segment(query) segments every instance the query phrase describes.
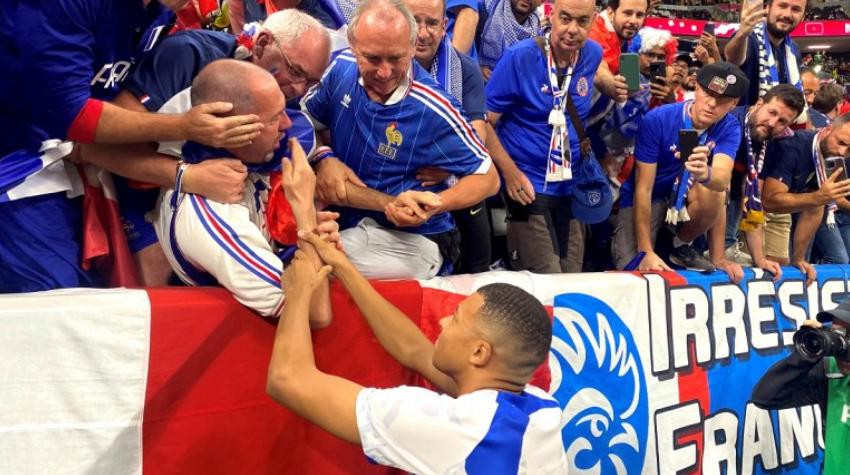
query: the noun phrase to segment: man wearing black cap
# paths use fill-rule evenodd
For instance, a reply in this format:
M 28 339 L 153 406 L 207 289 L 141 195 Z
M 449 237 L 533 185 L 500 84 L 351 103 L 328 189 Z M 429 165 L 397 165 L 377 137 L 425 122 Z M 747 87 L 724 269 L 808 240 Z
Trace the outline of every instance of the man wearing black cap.
M 828 226 L 844 226 L 844 221 L 836 223 L 835 210 L 850 210 L 850 202 L 845 197 L 850 191 L 850 181 L 843 170 L 843 158 L 850 156 L 850 113 L 839 117 L 829 126 L 818 131 L 800 130 L 791 136 L 777 140 L 767 149 L 764 172 L 765 180 L 762 199 L 765 211 L 777 213 L 800 213 L 796 220 L 791 252 L 793 264 L 806 273 L 810 282 L 817 276 L 814 268 L 808 261 L 807 252 L 827 208 L 825 221 Z M 832 173 L 827 173 L 827 166 L 837 162 L 841 164 Z
M 783 409 L 809 405 L 818 403 L 823 420 L 822 425 L 825 435 L 825 453 L 822 473 L 826 475 L 845 474 L 850 466 L 850 355 L 845 354 L 843 358 L 827 357 L 812 361 L 806 359 L 795 350 L 790 355 L 773 365 L 758 382 L 753 390 L 752 401 L 756 406 L 765 409 Z M 821 312 L 817 316 L 817 320 L 807 320 L 802 325 L 820 329 L 823 323 L 831 324 L 832 329 L 846 332 L 850 325 L 850 300 L 846 300 L 835 309 Z
M 723 210 L 725 192 L 729 184 L 735 156 L 740 142 L 740 125 L 734 117 L 728 115 L 749 85 L 746 77 L 736 66 L 725 62 L 717 62 L 702 68 L 698 74 L 698 83 L 694 100 L 660 107 L 649 112 L 644 119 L 637 137 L 635 150 L 636 168 L 621 189 L 620 208 L 611 250 L 617 267 L 621 269 L 636 258 L 637 252 L 645 253 L 638 265 L 639 270 L 670 270 L 667 264 L 654 252 L 655 238 L 666 217 L 670 224 L 682 223 L 675 238 L 671 261 L 683 267 L 711 271 L 715 267 L 689 244 L 712 227 Z M 683 129 L 692 129 L 698 132 L 698 144 L 689 157 L 679 157 L 679 131 Z

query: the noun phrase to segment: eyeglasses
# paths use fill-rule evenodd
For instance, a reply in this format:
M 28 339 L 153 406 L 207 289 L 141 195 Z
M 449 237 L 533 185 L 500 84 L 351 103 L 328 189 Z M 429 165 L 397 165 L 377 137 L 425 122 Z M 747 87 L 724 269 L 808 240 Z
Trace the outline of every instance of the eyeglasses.
M 433 34 L 439 32 L 443 27 L 443 21 L 436 19 L 422 19 L 416 18 L 417 29 L 424 27 L 426 31 Z
M 289 57 L 284 51 L 277 38 L 273 36 L 275 44 L 283 59 L 288 71 L 288 75 L 292 78 L 292 83 L 305 83 L 309 88 L 320 82 L 320 79 L 309 78 L 306 72 L 299 66 L 293 64 Z M 271 70 L 272 74 L 276 74 L 277 70 Z

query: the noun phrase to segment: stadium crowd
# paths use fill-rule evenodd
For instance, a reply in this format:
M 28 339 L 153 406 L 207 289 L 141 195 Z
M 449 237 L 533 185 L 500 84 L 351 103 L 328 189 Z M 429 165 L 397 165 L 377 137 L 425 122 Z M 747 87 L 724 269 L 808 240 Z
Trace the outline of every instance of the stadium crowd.
M 848 262 L 843 171 L 831 176 L 837 157 L 846 155 L 843 85 L 802 65 L 824 64 L 823 56 L 803 58 L 789 34 L 803 18 L 807 4 L 801 0 L 743 5 L 739 30 L 722 49 L 709 31 L 690 44 L 643 24 L 648 6 L 643 0 L 614 1 L 584 17 L 564 15 L 565 26 L 543 15 L 540 1 L 439 2 L 410 1 L 404 7 L 416 21 L 407 43 L 367 52 L 356 44 L 350 22 L 357 5 L 343 2 L 226 2 L 203 14 L 199 2 L 172 1 L 177 16 L 158 3 L 111 12 L 125 22 L 99 22 L 80 9 L 91 1 L 71 0 L 40 12 L 5 12 L 4 51 L 10 65 L 23 50 L 21 30 L 30 27 L 43 46 L 4 79 L 2 186 L 3 239 L 0 287 L 5 293 L 110 284 L 118 267 L 144 285 L 217 283 L 230 289 L 240 301 L 266 315 L 277 315 L 283 300 L 278 277 L 294 250 L 296 227 L 310 226 L 338 241 L 361 271 L 369 278 L 421 278 L 502 268 L 545 273 L 616 269 L 720 268 L 737 280 L 744 264 L 779 273 L 777 264 L 792 263 L 813 273 L 810 262 Z M 252 98 L 234 67 L 218 66 L 230 82 L 210 88 L 216 94 L 196 96 L 199 72 L 224 58 L 258 66 L 275 77 L 282 98 Z M 316 176 L 315 211 L 293 208 L 287 181 L 279 179 L 282 157 L 294 157 L 302 148 Z M 92 169 L 112 171 L 124 239 L 94 198 L 106 174 Z M 678 129 L 695 129 L 697 145 L 683 158 Z M 809 147 L 815 136 L 819 145 L 793 164 L 786 146 Z M 816 166 L 818 181 L 795 183 L 809 165 Z M 70 14 L 80 14 L 90 25 L 71 25 Z M 116 259 L 125 243 L 134 260 Z M 99 265 L 103 253 L 112 258 L 112 269 Z M 51 52 L 63 48 L 73 52 L 60 59 Z
M 738 14 L 739 29 L 722 49 L 708 30 L 687 48 L 667 31 L 642 26 L 651 5 L 645 0 L 611 0 L 601 9 L 590 0 L 557 0 L 543 8 L 540 0 L 231 0 L 207 10 L 202 1 L 51 0 L 16 3 L 0 13 L 0 60 L 11 68 L 0 80 L 0 293 L 115 285 L 222 285 L 244 304 L 264 316 L 282 316 L 269 375 L 269 393 L 285 405 L 346 440 L 363 444 L 372 460 L 414 471 L 447 471 L 457 459 L 433 460 L 402 445 L 403 435 L 384 425 L 386 413 L 408 404 L 491 407 L 490 415 L 466 423 L 485 434 L 494 411 L 521 410 L 533 427 L 508 433 L 511 443 L 536 447 L 521 456 L 540 469 L 556 470 L 564 464 L 559 432 L 557 404 L 546 395 L 522 391 L 535 368 L 545 360 L 552 334 L 544 310 L 531 296 L 509 285 L 480 289 L 446 319 L 436 347 L 370 288 L 365 278 L 419 278 L 500 268 L 548 273 L 619 269 L 662 272 L 673 267 L 724 272 L 737 283 L 745 266 L 759 267 L 779 278 L 782 265 L 795 265 L 814 280 L 816 262 L 850 263 L 850 184 L 843 161 L 850 156 L 850 115 L 843 85 L 807 69 L 790 34 L 807 13 L 806 0 L 746 2 Z M 366 389 L 319 372 L 313 364 L 308 328 L 331 324 L 327 277 L 332 271 L 349 290 L 387 351 L 450 395 L 477 394 L 477 399 L 443 399 L 430 392 Z M 447 420 L 433 417 L 442 437 L 456 430 Z M 518 393 L 532 402 L 504 398 Z

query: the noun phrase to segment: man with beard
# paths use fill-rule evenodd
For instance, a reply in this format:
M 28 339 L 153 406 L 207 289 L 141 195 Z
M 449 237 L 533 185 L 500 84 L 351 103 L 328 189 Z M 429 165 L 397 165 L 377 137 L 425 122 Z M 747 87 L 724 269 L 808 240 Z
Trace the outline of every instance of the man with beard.
M 619 74 L 619 57 L 621 53 L 627 51 L 632 39 L 643 26 L 646 15 L 647 5 L 647 0 L 610 0 L 606 9 L 598 14 L 590 31 L 588 37 L 601 45 L 603 49 L 603 60 L 612 74 Z
M 740 66 L 747 76 L 756 80 L 751 81 L 748 93 L 742 100 L 742 105 L 752 105 L 773 86 L 780 83 L 789 83 L 802 90 L 799 68 L 801 61 L 799 49 L 795 42 L 790 38 L 790 34 L 802 20 L 805 12 L 807 0 L 768 0 L 766 9 L 761 1 L 744 1 L 741 8 L 739 29 L 726 45 L 725 54 L 728 61 Z
M 850 223 L 836 220 L 836 210 L 850 211 L 850 202 L 845 197 L 850 191 L 850 179 L 839 179 L 844 167 L 837 169 L 830 175 L 826 176 L 824 159 L 830 157 L 842 157 L 846 159 L 850 154 L 850 113 L 836 118 L 831 125 L 818 131 L 808 130 L 798 130 L 792 136 L 774 141 L 767 151 L 763 195 L 763 204 L 766 211 L 781 213 L 800 213 L 796 222 L 791 251 L 791 263 L 802 270 L 811 282 L 816 276 L 815 268 L 808 262 L 807 253 L 816 231 L 820 225 L 825 211 L 827 226 L 838 226 L 840 230 L 850 228 Z
M 463 112 L 480 139 L 485 137 L 485 116 L 484 81 L 478 66 L 467 56 L 457 51 L 446 34 L 446 20 L 443 0 L 404 0 L 418 25 L 415 59 L 433 78 L 463 106 Z M 489 269 L 491 250 L 489 221 L 484 201 L 468 208 L 452 212 L 461 235 L 461 255 L 458 273 L 484 272 Z M 426 187 L 450 179 L 450 174 L 442 170 L 428 167 L 419 171 L 417 177 Z
M 804 109 L 805 105 L 801 92 L 787 83 L 775 86 L 752 106 L 739 106 L 730 113 L 741 123 L 741 144 L 736 155 L 726 213 L 721 216 L 711 237 L 718 237 L 718 231 L 725 228 L 725 253 L 728 258 L 734 258 L 739 227 L 746 234 L 746 241 L 752 257 L 752 264 L 774 274 L 777 280 L 781 274 L 780 264 L 788 264 L 788 235 L 782 232 L 783 227 L 774 223 L 766 223 L 760 192 L 759 177 L 763 168 L 768 144 L 775 138 L 785 133 L 788 127 Z M 718 254 L 712 259 L 719 268 L 718 262 L 724 259 Z M 726 264 L 726 269 L 732 269 L 736 278 L 740 276 L 737 270 Z
M 642 252 L 643 256 L 638 264 L 639 270 L 658 271 L 671 269 L 654 250 L 657 233 L 665 221 L 678 226 L 670 258 L 673 263 L 682 267 L 710 272 L 716 269 L 690 243 L 714 226 L 723 210 L 724 200 L 739 143 L 740 124 L 735 118 L 728 115 L 748 86 L 748 81 L 738 67 L 726 62 L 717 62 L 703 67 L 698 74 L 698 84 L 694 101 L 670 104 L 651 110 L 644 118 L 637 136 L 635 150 L 636 166 L 628 181 L 621 188 L 619 212 L 611 251 L 618 269 L 623 269 Z M 697 130 L 699 144 L 688 157 L 678 156 L 679 130 Z
M 479 63 L 485 80 L 489 80 L 491 73 L 505 50 L 522 40 L 541 35 L 542 31 L 540 21 L 535 11 L 540 5 L 543 0 L 486 0 L 482 3 L 487 16 L 480 37 Z

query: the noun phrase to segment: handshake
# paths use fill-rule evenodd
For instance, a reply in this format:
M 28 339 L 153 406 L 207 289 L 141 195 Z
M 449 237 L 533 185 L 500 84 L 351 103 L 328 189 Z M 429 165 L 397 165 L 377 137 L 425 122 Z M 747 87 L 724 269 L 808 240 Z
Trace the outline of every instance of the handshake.
M 444 211 L 442 205 L 440 196 L 432 192 L 409 190 L 401 193 L 397 196 L 385 206 L 384 211 L 385 215 L 390 222 L 399 227 L 409 227 L 422 225 L 433 216 Z

